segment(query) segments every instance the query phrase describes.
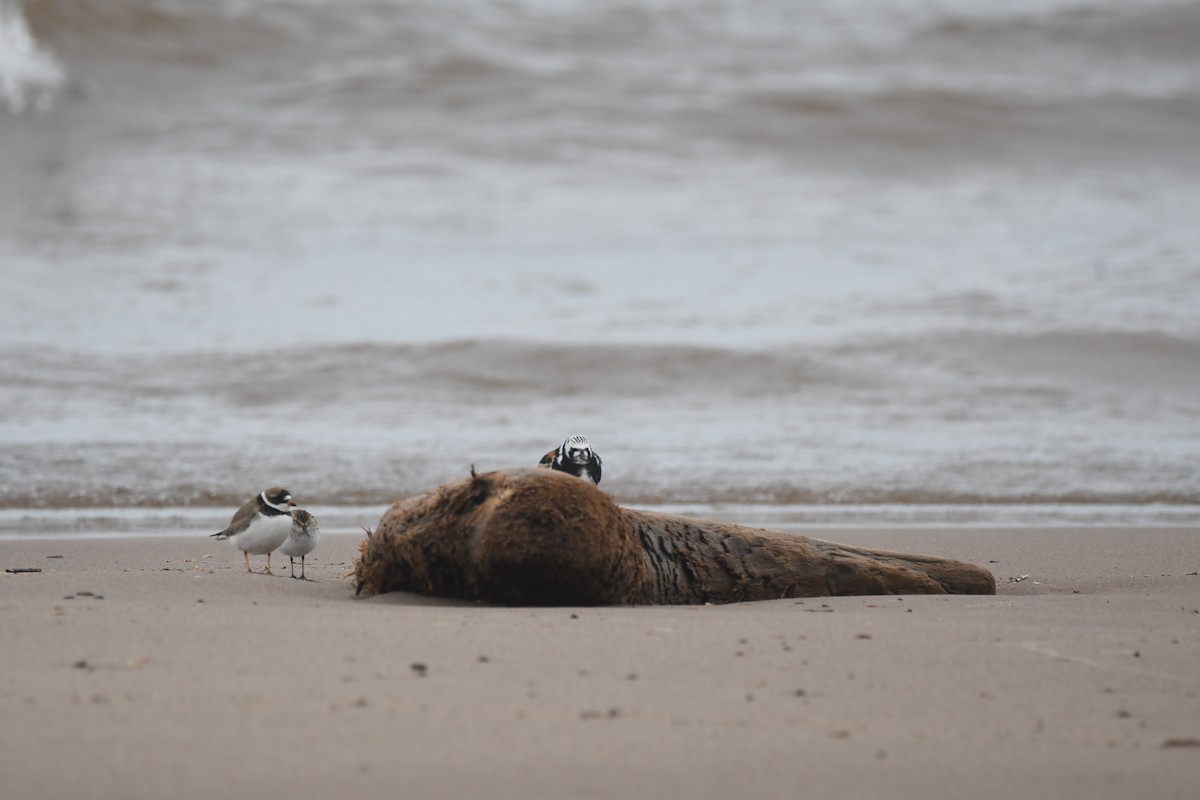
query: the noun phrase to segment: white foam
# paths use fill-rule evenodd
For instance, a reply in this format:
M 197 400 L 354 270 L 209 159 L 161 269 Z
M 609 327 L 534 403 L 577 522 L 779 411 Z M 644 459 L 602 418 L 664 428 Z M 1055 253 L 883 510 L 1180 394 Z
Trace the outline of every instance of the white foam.
M 53 55 L 36 41 L 30 31 L 18 0 L 0 0 L 0 104 L 6 105 L 14 114 L 29 110 L 43 112 L 49 109 L 66 76 L 65 70 Z

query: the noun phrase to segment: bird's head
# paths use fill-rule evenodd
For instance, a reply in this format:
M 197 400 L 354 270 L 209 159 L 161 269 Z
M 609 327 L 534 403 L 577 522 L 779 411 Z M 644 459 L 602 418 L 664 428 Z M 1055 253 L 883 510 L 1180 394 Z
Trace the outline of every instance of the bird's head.
M 576 435 L 568 438 L 563 444 L 561 448 L 561 452 L 563 460 L 582 465 L 586 464 L 592 459 L 592 451 L 589 442 L 586 437 L 580 435 Z
M 293 504 L 292 497 L 289 491 L 281 487 L 272 487 L 261 494 L 262 500 L 269 506 L 286 513 Z

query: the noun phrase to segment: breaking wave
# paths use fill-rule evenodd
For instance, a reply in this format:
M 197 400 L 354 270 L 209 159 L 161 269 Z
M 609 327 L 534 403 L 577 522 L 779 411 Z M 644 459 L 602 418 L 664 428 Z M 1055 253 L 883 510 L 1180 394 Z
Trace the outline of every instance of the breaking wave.
M 35 40 L 24 17 L 19 0 L 0 0 L 0 106 L 6 106 L 10 112 L 18 114 L 28 111 L 43 112 L 49 109 L 66 79 L 66 72 L 54 55 Z

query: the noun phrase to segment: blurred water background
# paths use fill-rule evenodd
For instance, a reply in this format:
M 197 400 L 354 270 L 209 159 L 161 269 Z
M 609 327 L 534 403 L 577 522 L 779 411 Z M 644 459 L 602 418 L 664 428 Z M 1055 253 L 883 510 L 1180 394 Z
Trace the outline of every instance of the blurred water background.
M 249 495 L 276 482 L 350 528 L 394 499 L 477 469 L 532 464 L 569 434 L 586 433 L 605 460 L 604 488 L 620 502 L 774 524 L 1200 524 L 1200 2 L 1177 0 L 840 0 L 737 2 L 730 0 L 346 0 L 0 0 L 0 534 L 160 531 L 219 524 Z

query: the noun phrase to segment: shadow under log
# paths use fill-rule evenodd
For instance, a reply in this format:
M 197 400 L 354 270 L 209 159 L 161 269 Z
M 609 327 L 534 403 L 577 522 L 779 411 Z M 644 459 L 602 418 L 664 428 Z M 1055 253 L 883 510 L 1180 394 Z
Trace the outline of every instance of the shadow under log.
M 712 521 L 621 508 L 589 481 L 548 470 L 509 468 L 443 484 L 432 491 L 395 503 L 363 542 L 353 568 L 358 593 L 376 594 L 397 591 L 515 605 L 693 604 L 841 595 L 917 594 L 995 594 L 995 580 L 988 570 L 968 563 L 936 557 L 845 546 L 801 536 Z

